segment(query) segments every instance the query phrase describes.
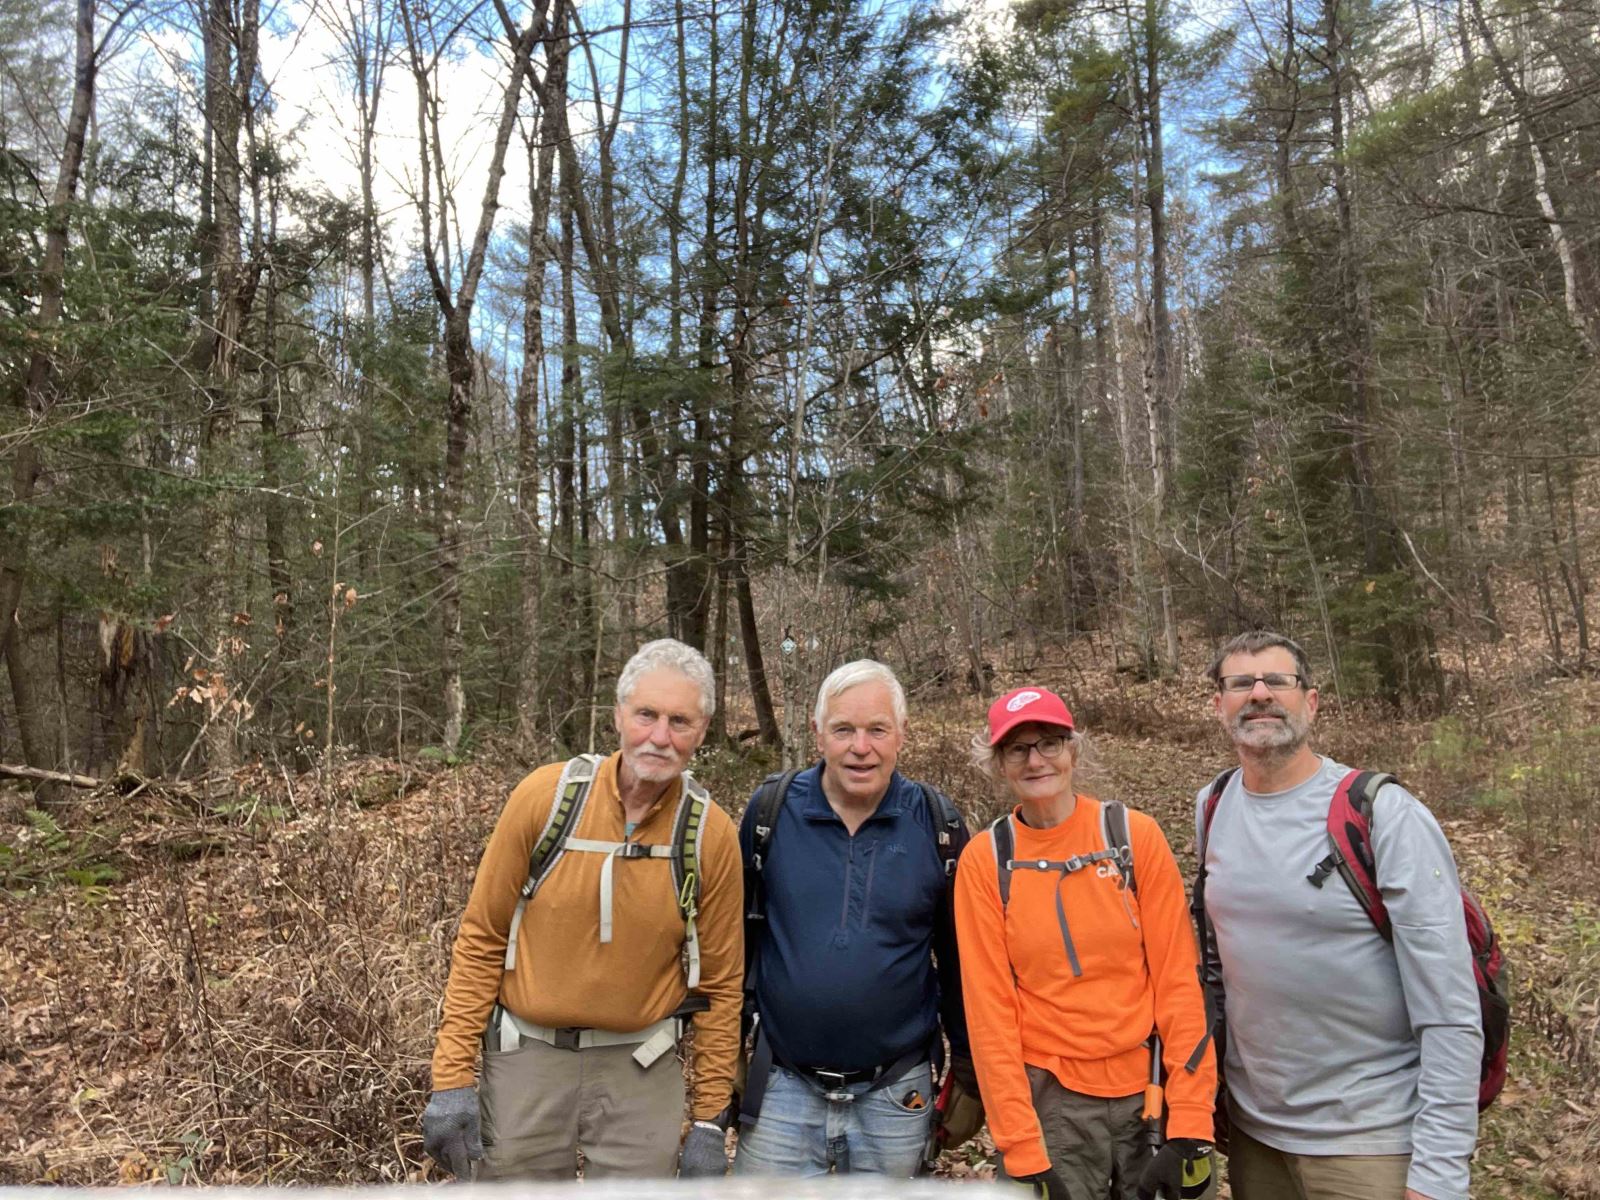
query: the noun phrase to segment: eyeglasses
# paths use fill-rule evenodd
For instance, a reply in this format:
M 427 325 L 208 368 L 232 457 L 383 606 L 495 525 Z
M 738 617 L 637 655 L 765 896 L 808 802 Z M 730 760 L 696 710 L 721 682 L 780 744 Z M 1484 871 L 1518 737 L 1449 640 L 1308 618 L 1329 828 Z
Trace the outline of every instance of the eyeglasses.
M 1268 673 L 1261 675 L 1251 675 L 1237 674 L 1222 676 L 1219 681 L 1219 690 L 1226 693 L 1243 694 L 1253 691 L 1257 682 L 1263 682 L 1269 690 L 1275 692 L 1290 692 L 1307 685 L 1305 678 L 1299 674 L 1287 673 Z
M 1027 762 L 1031 752 L 1036 749 L 1042 758 L 1049 760 L 1057 758 L 1067 746 L 1068 738 L 1056 735 L 1048 735 L 1031 742 L 1014 741 L 1006 745 L 1001 752 L 1006 762 L 1012 765 L 1021 765 Z

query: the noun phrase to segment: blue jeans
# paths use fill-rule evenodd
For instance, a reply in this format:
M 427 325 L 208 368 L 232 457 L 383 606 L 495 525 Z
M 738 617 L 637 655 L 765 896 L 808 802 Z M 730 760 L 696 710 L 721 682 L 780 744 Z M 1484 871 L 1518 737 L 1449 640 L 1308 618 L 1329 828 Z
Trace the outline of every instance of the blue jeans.
M 909 1178 L 919 1172 L 929 1134 L 934 1099 L 931 1064 L 924 1061 L 873 1091 L 864 1082 L 847 1087 L 854 1100 L 830 1101 L 792 1071 L 776 1065 L 771 1069 L 758 1120 L 741 1128 L 734 1168 L 735 1175 L 774 1174 L 810 1176 L 850 1172 Z

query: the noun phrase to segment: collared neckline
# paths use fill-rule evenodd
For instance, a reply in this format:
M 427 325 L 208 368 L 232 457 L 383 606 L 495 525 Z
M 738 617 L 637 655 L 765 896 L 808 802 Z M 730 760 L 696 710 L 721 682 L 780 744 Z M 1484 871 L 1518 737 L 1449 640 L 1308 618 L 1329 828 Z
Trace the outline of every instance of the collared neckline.
M 843 820 L 828 802 L 822 787 L 823 763 L 819 762 L 796 777 L 795 783 L 804 782 L 807 789 L 800 815 L 805 819 L 815 821 L 833 821 L 843 825 Z M 888 788 L 876 808 L 861 824 L 865 825 L 881 818 L 888 819 L 900 816 L 906 809 L 905 791 L 911 786 L 896 768 L 891 775 Z

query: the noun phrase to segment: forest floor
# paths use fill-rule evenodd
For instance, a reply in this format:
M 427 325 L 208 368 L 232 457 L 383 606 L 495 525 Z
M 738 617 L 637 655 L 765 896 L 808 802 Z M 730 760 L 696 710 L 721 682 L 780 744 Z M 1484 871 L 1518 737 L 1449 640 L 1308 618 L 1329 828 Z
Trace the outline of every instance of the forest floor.
M 433 1177 L 422 1161 L 418 1123 L 428 1084 L 428 1057 L 454 929 L 483 844 L 519 766 L 487 758 L 456 766 L 360 758 L 296 777 L 282 770 L 245 772 L 236 796 L 221 804 L 159 793 L 79 796 L 45 817 L 16 790 L 0 796 L 0 1184 L 277 1183 L 395 1182 Z M 1544 683 L 1534 701 L 1468 718 L 1402 721 L 1377 710 L 1323 711 L 1317 745 L 1345 762 L 1395 771 L 1440 815 L 1467 880 L 1492 914 L 1514 967 L 1515 1009 L 1509 1085 L 1484 1118 L 1473 1187 L 1476 1197 L 1600 1199 L 1600 682 Z M 1188 872 L 1192 864 L 1192 793 L 1229 760 L 1199 684 L 1134 684 L 1108 672 L 1073 689 L 1080 722 L 1091 733 L 1091 789 L 1156 815 Z M 998 801 L 964 764 L 964 745 L 983 714 L 976 697 L 913 697 L 913 731 L 901 765 L 947 789 L 976 820 L 998 811 Z M 696 771 L 734 813 L 772 762 L 753 751 L 701 750 Z M 954 1176 L 987 1175 L 983 1139 L 941 1167 Z

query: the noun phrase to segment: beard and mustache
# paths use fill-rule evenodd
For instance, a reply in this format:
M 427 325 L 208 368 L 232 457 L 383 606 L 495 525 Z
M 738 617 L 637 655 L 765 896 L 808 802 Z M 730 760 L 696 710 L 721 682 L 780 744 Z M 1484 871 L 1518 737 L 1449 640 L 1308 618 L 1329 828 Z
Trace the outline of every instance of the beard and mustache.
M 1275 754 L 1291 754 L 1306 743 L 1311 727 L 1311 718 L 1305 711 L 1293 713 L 1275 700 L 1250 704 L 1239 710 L 1228 722 L 1229 733 L 1236 744 L 1245 748 Z

